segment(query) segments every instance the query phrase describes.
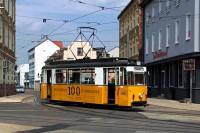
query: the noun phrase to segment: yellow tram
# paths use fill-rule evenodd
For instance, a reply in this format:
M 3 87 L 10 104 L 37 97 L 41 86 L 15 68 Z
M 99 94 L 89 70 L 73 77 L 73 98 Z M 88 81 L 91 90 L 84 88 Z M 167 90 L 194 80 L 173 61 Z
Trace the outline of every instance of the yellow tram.
M 115 58 L 109 58 L 107 59 L 85 59 L 73 61 L 61 61 L 49 62 L 43 67 L 41 87 L 41 99 L 43 100 L 62 101 L 84 103 L 96 104 L 107 105 L 113 105 L 130 107 L 137 106 L 145 106 L 147 103 L 147 87 L 145 84 L 145 79 L 146 67 L 138 65 L 136 61 L 131 60 L 127 59 Z

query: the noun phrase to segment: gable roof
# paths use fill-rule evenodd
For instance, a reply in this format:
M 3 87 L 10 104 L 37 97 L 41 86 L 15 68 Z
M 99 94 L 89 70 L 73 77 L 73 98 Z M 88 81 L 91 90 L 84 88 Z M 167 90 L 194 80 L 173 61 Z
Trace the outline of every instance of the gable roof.
M 50 41 L 60 48 L 63 48 L 64 46 L 62 42 L 63 41 L 53 41 L 48 38 L 45 39 L 41 42 L 32 48 L 27 51 L 29 52 L 33 51 L 36 47 L 48 40 Z
M 64 45 L 62 41 L 51 41 L 54 43 L 59 47 L 62 48 L 64 48 Z

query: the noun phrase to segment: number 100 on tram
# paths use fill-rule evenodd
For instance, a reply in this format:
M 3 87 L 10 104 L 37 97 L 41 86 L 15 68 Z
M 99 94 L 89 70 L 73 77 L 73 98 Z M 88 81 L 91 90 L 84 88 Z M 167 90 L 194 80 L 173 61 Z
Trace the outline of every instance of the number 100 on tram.
M 55 61 L 47 62 L 42 71 L 41 86 L 40 91 L 42 100 L 62 101 L 93 104 L 110 105 L 123 106 L 127 107 L 142 106 L 146 106 L 147 102 L 147 87 L 145 81 L 146 69 L 147 68 L 137 64 L 137 62 L 132 60 L 127 59 L 113 58 L 107 59 L 86 59 L 71 61 Z

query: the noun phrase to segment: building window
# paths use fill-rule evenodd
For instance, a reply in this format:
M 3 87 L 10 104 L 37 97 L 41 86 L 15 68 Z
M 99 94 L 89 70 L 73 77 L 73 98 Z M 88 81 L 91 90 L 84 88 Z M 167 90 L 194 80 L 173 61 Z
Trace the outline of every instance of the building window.
M 186 18 L 186 40 L 190 40 L 191 38 L 191 15 L 187 15 Z
M 13 3 L 15 3 L 11 0 L 9 2 L 9 16 L 12 17 L 12 16 L 13 10 L 12 12 L 13 8 Z
M 170 25 L 167 25 L 166 30 L 166 47 L 169 47 L 170 37 Z
M 153 33 L 152 36 L 152 52 L 155 52 L 155 33 Z
M 5 8 L 5 9 L 8 13 L 9 7 L 9 1 L 8 0 L 4 0 Z
M 8 40 L 9 35 L 9 31 L 8 26 L 5 22 L 4 25 L 4 42 L 6 47 L 10 46 L 9 45 L 8 42 L 9 44 L 9 38 Z
M 3 43 L 3 24 L 1 16 L 0 19 L 0 43 Z
M 180 4 L 180 0 L 175 0 L 175 5 L 177 8 Z
M 175 25 L 175 44 L 178 44 L 179 42 L 179 22 L 180 21 L 176 20 Z
M 83 48 L 77 48 L 77 56 L 83 56 Z
M 146 46 L 145 53 L 148 54 L 149 45 L 149 41 L 147 37 L 146 40 Z
M 160 29 L 159 33 L 158 46 L 158 50 L 161 50 L 162 37 L 162 31 Z

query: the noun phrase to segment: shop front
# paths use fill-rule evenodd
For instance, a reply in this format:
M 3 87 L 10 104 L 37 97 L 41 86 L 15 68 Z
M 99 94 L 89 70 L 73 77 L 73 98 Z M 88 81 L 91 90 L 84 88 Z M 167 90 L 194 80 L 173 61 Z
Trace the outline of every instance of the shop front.
M 188 102 L 192 101 L 194 103 L 200 103 L 200 57 L 196 57 L 192 58 L 185 58 L 177 60 L 167 60 L 150 64 L 147 65 L 148 69 L 148 79 L 149 93 L 149 97 L 157 97 L 180 101 L 184 102 Z

